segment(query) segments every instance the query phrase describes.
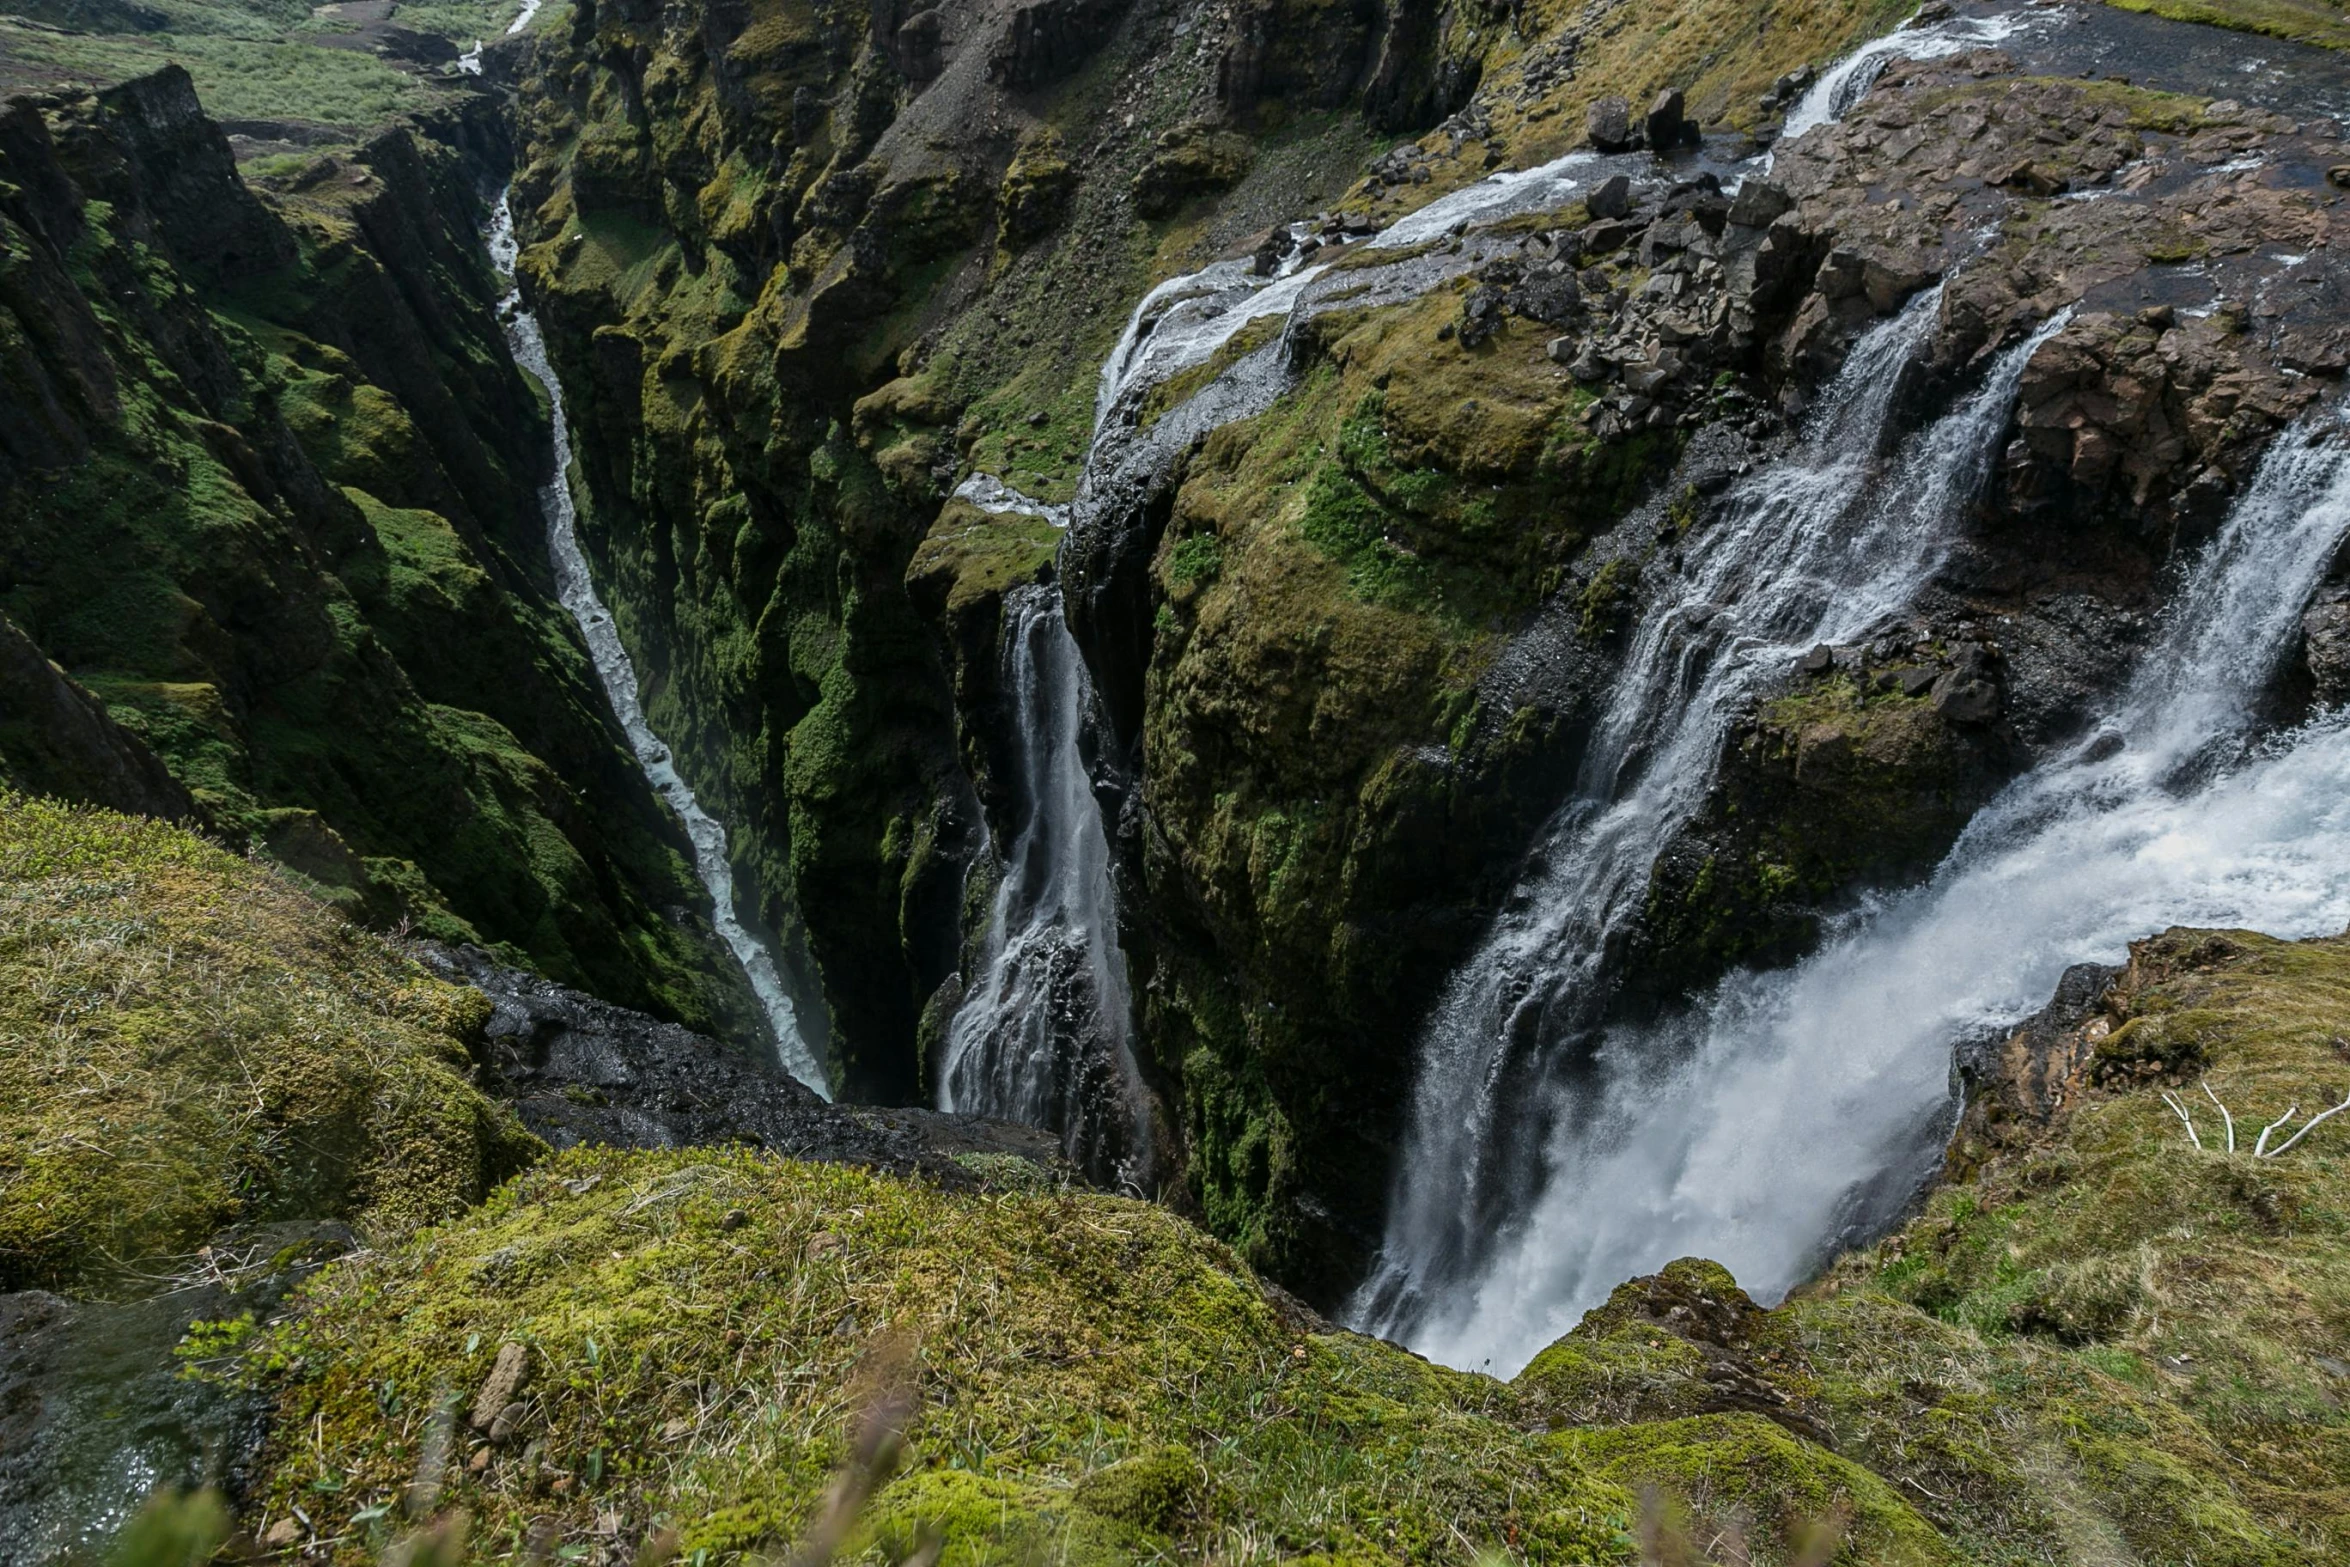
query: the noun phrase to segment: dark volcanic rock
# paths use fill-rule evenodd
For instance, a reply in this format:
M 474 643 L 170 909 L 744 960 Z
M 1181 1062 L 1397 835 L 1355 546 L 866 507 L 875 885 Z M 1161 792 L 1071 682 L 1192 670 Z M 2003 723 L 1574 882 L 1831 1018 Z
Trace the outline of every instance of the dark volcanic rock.
M 1679 89 L 1668 89 L 1658 94 L 1648 111 L 1643 123 L 1647 146 L 1660 152 L 1667 151 L 1682 144 L 1694 134 L 1695 127 L 1686 120 L 1684 95 Z
M 519 970 L 499 966 L 481 950 L 419 943 L 416 954 L 434 973 L 483 990 L 496 1009 L 486 1027 L 489 1086 L 509 1099 L 529 1129 L 559 1148 L 584 1144 L 656 1148 L 743 1143 L 789 1157 L 858 1164 L 900 1174 L 919 1173 L 948 1186 L 972 1187 L 1003 1174 L 989 1159 L 1010 1156 L 1036 1167 L 1020 1179 L 1074 1179 L 1055 1136 L 1030 1127 L 926 1111 L 833 1105 L 773 1067 L 690 1030 L 606 1003 Z
M 1613 153 L 1628 151 L 1637 145 L 1629 103 L 1621 96 L 1609 96 L 1594 103 L 1587 112 L 1586 129 L 1593 146 L 1602 152 Z

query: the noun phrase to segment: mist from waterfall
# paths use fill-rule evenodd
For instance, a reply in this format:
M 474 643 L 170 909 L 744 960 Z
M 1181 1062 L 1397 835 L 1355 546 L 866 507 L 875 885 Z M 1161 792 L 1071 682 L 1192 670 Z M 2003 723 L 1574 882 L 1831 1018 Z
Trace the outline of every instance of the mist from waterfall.
M 643 712 L 636 673 L 610 613 L 598 595 L 577 536 L 576 511 L 567 478 L 573 455 L 560 384 L 552 369 L 539 323 L 522 303 L 519 287 L 511 286 L 500 307 L 513 357 L 545 387 L 551 407 L 553 473 L 540 495 L 560 602 L 578 624 L 599 680 L 643 773 L 683 824 L 691 844 L 696 873 L 711 898 L 713 927 L 744 972 L 772 1035 L 781 1067 L 823 1097 L 830 1098 L 828 1079 L 800 1029 L 796 1011 L 769 947 L 744 926 L 737 912 L 725 830 L 702 806 L 676 767 L 670 748 L 653 732 Z M 513 286 L 518 250 L 509 196 L 502 192 L 494 210 L 486 244 L 498 275 Z M 517 28 L 536 10 L 533 0 Z

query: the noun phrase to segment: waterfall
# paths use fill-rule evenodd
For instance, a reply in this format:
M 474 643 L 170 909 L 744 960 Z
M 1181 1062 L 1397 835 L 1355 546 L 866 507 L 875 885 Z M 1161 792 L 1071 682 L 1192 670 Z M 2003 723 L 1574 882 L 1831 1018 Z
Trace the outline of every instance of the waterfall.
M 1023 819 L 993 905 L 980 969 L 950 1027 L 938 1094 L 940 1104 L 1059 1128 L 1075 1156 L 1095 1159 L 1127 1137 L 1146 1135 L 1103 831 L 1075 739 L 1093 696 L 1054 590 L 1006 603 L 1006 686 L 1019 701 Z M 1117 526 L 1168 480 L 1178 454 L 1212 429 L 1265 412 L 1295 381 L 1291 335 L 1325 309 L 1368 310 L 1413 300 L 1472 269 L 1486 254 L 1480 245 L 1426 246 L 1462 227 L 1560 207 L 1583 187 L 1619 171 L 1646 178 L 1653 160 L 1575 152 L 1529 170 L 1502 172 L 1438 198 L 1368 240 L 1349 269 L 1307 263 L 1296 227 L 1290 254 L 1269 278 L 1244 259 L 1223 260 L 1158 284 L 1137 304 L 1099 374 L 1092 439 L 1074 499 L 1059 507 L 1021 496 L 990 474 L 969 474 L 956 493 L 982 510 L 1042 517 L 1070 530 Z M 1793 475 L 1740 515 L 1740 562 L 1775 563 L 1788 604 L 1815 575 L 1836 607 L 1863 621 L 1896 601 L 1924 565 L 1888 565 L 1875 575 L 1844 555 L 1881 547 L 1898 556 L 1901 539 L 1823 537 L 1782 558 L 1778 530 L 1824 486 L 1867 481 L 1898 373 L 1934 307 L 1929 298 L 1861 345 L 1821 427 L 1815 474 Z M 1655 633 L 1645 703 L 1661 708 L 1718 653 L 1735 674 L 1703 717 L 1681 724 L 1679 746 L 1710 759 L 1718 726 L 1753 679 L 1780 666 L 1764 651 L 1773 640 L 1812 645 L 1824 608 L 1802 626 L 1766 624 L 1730 610 L 1710 634 Z M 1273 319 L 1282 329 L 1145 428 L 1138 414 L 1151 389 L 1212 358 L 1252 322 Z M 1896 55 L 1949 53 L 2005 34 L 1972 23 L 1909 29 L 1868 46 L 1878 64 Z M 1689 605 L 1683 630 L 1697 633 L 1746 579 L 1725 559 Z M 1681 786 L 1653 792 L 1609 830 L 1638 835 L 1643 814 L 1676 822 L 1694 798 Z M 1612 771 L 1632 772 L 1654 737 L 1640 709 L 1624 712 Z M 1907 466 L 1914 502 L 1934 504 L 1934 480 L 1958 477 L 1966 464 L 1923 457 Z M 1828 93 L 1811 122 L 1841 113 L 1866 82 L 1843 97 Z M 1124 1116 L 1111 1111 L 1112 1089 L 1137 1096 Z M 1879 532 L 1899 533 L 1891 507 Z M 2020 354 L 2001 369 L 2011 387 Z
M 1954 1112 L 1949 1059 L 1953 1042 L 2011 1025 L 2040 1006 L 2070 964 L 2120 958 L 2128 941 L 2177 923 L 2255 927 L 2285 936 L 2330 933 L 2350 922 L 2350 715 L 2324 715 L 2292 733 L 2261 740 L 2254 729 L 2260 694 L 2295 635 L 2298 616 L 2350 528 L 2350 442 L 2339 428 L 2282 437 L 2174 599 L 2154 648 L 2089 737 L 2020 778 L 1982 812 L 1929 882 L 1862 912 L 1808 961 L 1790 970 L 1735 975 L 1685 1017 L 1607 1040 L 1595 1075 L 1565 1092 L 1544 1157 L 1544 1190 L 1482 1268 L 1454 1280 L 1416 1325 L 1415 1343 L 1447 1362 L 1513 1371 L 1622 1281 L 1689 1254 L 1725 1263 L 1757 1297 L 1772 1301 L 1814 1271 L 1829 1250 L 1887 1223 L 1936 1164 Z
M 1791 140 L 1820 125 L 1842 118 L 1868 91 L 1895 60 L 1934 60 L 1976 49 L 1998 47 L 2034 21 L 2020 11 L 1986 17 L 1952 17 L 1922 25 L 1907 24 L 1882 37 L 1865 42 L 1826 71 L 1784 117 L 1780 140 Z
M 1410 1123 L 1381 1259 L 1350 1309 L 1357 1321 L 1390 1336 L 1415 1335 L 1435 1300 L 1474 1275 L 1544 1181 L 1549 1122 L 1572 1109 L 1559 1103 L 1603 1023 L 1619 941 L 1640 913 L 1654 862 L 1706 796 L 1727 730 L 1802 653 L 1820 643 L 1853 642 L 1902 609 L 1937 568 L 2007 426 L 2022 366 L 2063 318 L 1998 357 L 1982 387 L 1886 458 L 1887 438 L 1905 368 L 1931 328 L 1941 301 L 1937 287 L 1857 342 L 1795 452 L 1735 486 L 1690 549 L 1697 558 L 1645 608 L 1567 804 L 1552 818 L 1528 870 L 1480 948 L 1447 984 L 1424 1031 Z M 1599 1054 L 1642 1048 L 1609 1040 Z
M 713 925 L 745 974 L 773 1034 L 781 1067 L 823 1097 L 830 1097 L 825 1074 L 803 1036 L 772 952 L 743 925 L 737 913 L 725 829 L 703 809 L 676 767 L 671 751 L 652 731 L 642 711 L 637 677 L 612 617 L 595 590 L 577 535 L 575 506 L 567 483 L 572 451 L 560 385 L 552 369 L 538 322 L 522 303 L 519 286 L 512 286 L 500 306 L 513 356 L 547 389 L 551 410 L 554 472 L 540 494 L 560 602 L 579 625 L 600 683 L 646 777 L 683 824 L 691 841 L 696 872 L 711 898 Z M 494 210 L 487 241 L 494 269 L 512 285 L 518 253 L 509 195 L 502 192 Z M 530 1 L 517 29 L 536 11 L 535 0 Z
M 1081 750 L 1081 730 L 1090 698 L 1080 653 L 1068 629 L 1057 587 L 1030 584 L 1009 595 L 1004 605 L 1004 687 L 1015 710 L 1021 825 L 1001 869 L 978 983 L 953 1018 L 942 1066 L 940 1108 L 1058 1128 L 1074 1163 L 1141 1190 L 1149 1175 L 1149 1124 L 1130 1037 L 1131 1004 L 1111 885 L 1109 843 Z

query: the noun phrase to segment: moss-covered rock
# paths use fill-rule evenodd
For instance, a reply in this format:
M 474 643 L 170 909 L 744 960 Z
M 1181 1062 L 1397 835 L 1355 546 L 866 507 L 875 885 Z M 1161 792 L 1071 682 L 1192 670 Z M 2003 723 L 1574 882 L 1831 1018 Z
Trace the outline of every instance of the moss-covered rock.
M 1419 1561 L 1486 1544 L 1531 1561 L 1628 1561 L 1637 1531 L 1664 1554 L 1735 1539 L 1759 1561 L 1831 1544 L 1834 1561 L 1998 1564 L 2108 1558 L 2261 1564 L 2337 1559 L 2344 1547 L 2338 1359 L 2344 1163 L 2327 1127 L 2279 1161 L 2191 1148 L 2152 1086 L 2098 1089 L 2085 1082 L 2037 1141 L 2007 1147 L 1896 1235 L 1774 1311 L 1758 1308 L 1720 1266 L 1690 1258 L 1624 1287 L 1509 1384 L 1452 1372 L 1296 1314 L 1219 1244 L 1160 1207 L 1071 1192 L 964 1193 L 740 1152 L 576 1153 L 515 1179 L 475 1214 L 318 1276 L 302 1316 L 256 1342 L 248 1360 L 280 1411 L 248 1523 L 261 1528 L 300 1506 L 331 1555 L 363 1555 L 427 1449 L 437 1400 L 468 1408 L 502 1356 L 527 1368 L 503 1425 L 447 1448 L 449 1501 L 477 1519 L 476 1550 L 493 1556 L 541 1517 L 544 1543 L 623 1549 L 665 1528 L 714 1559 L 780 1548 L 804 1532 L 872 1411 L 903 1410 L 906 1451 L 852 1527 L 850 1550 L 900 1557 L 935 1530 L 948 1560 L 994 1560 L 1044 1548 L 1087 1561 L 1226 1554 Z M 2350 999 L 2350 943 L 2177 931 L 2144 945 L 2111 1006 L 2192 1020 L 2240 1110 L 2334 1084 Z
M 442 983 L 320 905 L 281 873 L 237 858 L 163 823 L 0 796 L 0 1289 L 120 1289 L 168 1270 L 227 1225 L 293 1218 L 351 1217 L 383 1237 L 455 1215 L 544 1150 L 510 1115 L 471 1086 L 469 1053 L 488 1011 L 479 993 Z
M 998 1561 L 1041 1550 L 1087 1561 L 1250 1552 L 1434 1561 L 1484 1543 L 1534 1561 L 1601 1562 L 1628 1558 L 1634 1498 L 1508 1422 L 1503 1388 L 1284 1314 L 1220 1245 L 1160 1207 L 1089 1194 L 956 1196 L 900 1181 L 733 1151 L 653 1155 L 571 1154 L 507 1187 L 475 1216 L 319 1278 L 302 1315 L 259 1354 L 278 1391 L 279 1421 L 253 1505 L 254 1521 L 275 1521 L 298 1502 L 339 1556 L 359 1559 L 383 1515 L 370 1510 L 413 1478 L 427 1423 L 403 1415 L 479 1387 L 507 1344 L 523 1346 L 530 1368 L 503 1439 L 460 1442 L 447 1500 L 474 1514 L 476 1549 L 490 1554 L 543 1517 L 561 1542 L 634 1537 L 673 1526 L 685 1552 L 778 1551 L 807 1529 L 860 1415 L 893 1394 L 911 1397 L 904 1460 L 858 1521 L 849 1548 L 901 1555 L 934 1529 L 950 1562 Z
M 1135 177 L 1132 193 L 1136 209 L 1144 218 L 1163 218 L 1171 215 L 1188 199 L 1229 189 L 1246 173 L 1255 151 L 1248 139 L 1232 131 L 1199 125 L 1186 125 L 1160 135 L 1150 160 Z

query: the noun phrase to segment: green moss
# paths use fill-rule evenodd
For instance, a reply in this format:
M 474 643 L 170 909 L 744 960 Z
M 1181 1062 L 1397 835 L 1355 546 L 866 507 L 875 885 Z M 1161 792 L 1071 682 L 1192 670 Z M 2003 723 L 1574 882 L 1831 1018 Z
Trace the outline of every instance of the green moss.
M 599 1514 L 617 1513 L 632 1532 L 663 1516 L 714 1557 L 784 1545 L 805 1525 L 843 1451 L 844 1425 L 890 1374 L 866 1345 L 894 1343 L 917 1407 L 903 1464 L 860 1521 L 859 1539 L 902 1551 L 927 1528 L 943 1533 L 947 1560 L 994 1561 L 1041 1549 L 1088 1559 L 1259 1548 L 1394 1560 L 1448 1560 L 1461 1545 L 1514 1543 L 1528 1561 L 1620 1561 L 1631 1498 L 1496 1417 L 1496 1384 L 1441 1371 L 1387 1346 L 1289 1327 L 1222 1248 L 1161 1208 L 1089 1194 L 958 1196 L 849 1170 L 706 1150 L 652 1155 L 576 1152 L 508 1186 L 468 1219 L 322 1275 L 307 1290 L 307 1310 L 254 1351 L 280 1402 L 255 1511 L 276 1517 L 295 1501 L 335 1531 L 410 1479 L 421 1432 L 384 1409 L 480 1381 L 502 1341 L 528 1346 L 525 1421 L 515 1440 L 455 1474 L 447 1500 L 470 1511 L 485 1554 L 543 1515 L 564 1541 L 589 1539 Z M 567 1477 L 549 1494 L 545 1464 Z
M 1636 570 L 1625 558 L 1609 559 L 1591 578 L 1578 598 L 1578 632 L 1586 641 L 1599 642 L 1615 636 L 1623 627 L 1631 609 Z
M 487 1018 L 481 996 L 436 982 L 266 869 L 230 856 L 173 827 L 10 796 L 0 800 L 0 1072 L 11 1088 L 0 1108 L 0 1287 L 120 1288 L 165 1269 L 227 1224 L 287 1217 L 355 1217 L 385 1235 L 456 1212 L 540 1151 L 537 1142 L 469 1085 L 467 1044 Z
M 1757 1414 L 1712 1414 L 1612 1431 L 1576 1432 L 1556 1439 L 1581 1461 L 1628 1488 L 1661 1487 L 1686 1500 L 1701 1526 L 1697 1537 L 1716 1536 L 1734 1520 L 1752 1520 L 1744 1527 L 1787 1546 L 1791 1555 L 1817 1531 L 1834 1530 L 1842 1536 L 1837 1561 L 1888 1567 L 1949 1563 L 1962 1559 L 1906 1501 L 1870 1470 L 1797 1438 Z
M 2334 49 L 2350 48 L 2350 20 L 2333 0 L 2103 0 L 2117 8 L 2154 14 L 2178 21 L 2210 25 Z
M 1221 542 L 1212 534 L 1198 534 L 1176 541 L 1170 549 L 1165 570 L 1165 578 L 1171 591 L 1178 592 L 1204 587 L 1213 583 L 1221 573 L 1223 562 Z
M 966 502 L 956 501 L 943 508 L 908 566 L 908 580 L 925 599 L 935 601 L 933 612 L 955 617 L 980 600 L 994 599 L 1016 587 L 1035 580 L 1053 558 L 1063 534 L 1049 519 L 1014 513 L 988 513 Z

